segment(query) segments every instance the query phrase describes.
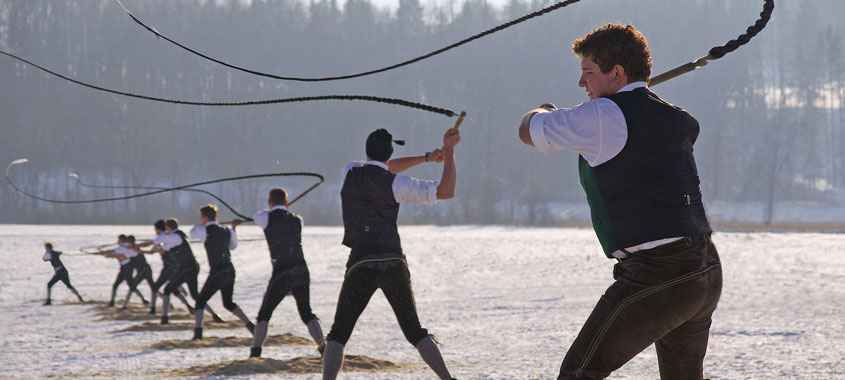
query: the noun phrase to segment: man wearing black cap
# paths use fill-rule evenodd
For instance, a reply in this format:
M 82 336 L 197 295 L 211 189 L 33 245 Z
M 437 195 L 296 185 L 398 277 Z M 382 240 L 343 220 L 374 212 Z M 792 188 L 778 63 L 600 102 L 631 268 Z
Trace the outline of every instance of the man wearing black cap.
M 442 380 L 450 380 L 451 376 L 433 339 L 420 324 L 411 287 L 410 275 L 400 243 L 397 220 L 400 202 L 431 204 L 440 199 L 448 199 L 454 196 L 456 177 L 454 149 L 460 140 L 459 132 L 450 130 L 443 136 L 443 148 L 420 156 L 389 160 L 393 152 L 392 141 L 404 146 L 404 141 L 394 141 L 390 133 L 382 128 L 370 133 L 366 143 L 368 161 L 347 163 L 343 173 L 341 196 L 345 231 L 343 243 L 351 249 L 331 331 L 328 335 L 323 358 L 323 379 L 335 380 L 343 362 L 343 351 L 357 320 L 376 290 L 380 288 L 391 305 L 406 339 L 417 348 L 423 359 Z M 441 181 L 428 181 L 397 174 L 415 165 L 430 161 L 443 162 Z

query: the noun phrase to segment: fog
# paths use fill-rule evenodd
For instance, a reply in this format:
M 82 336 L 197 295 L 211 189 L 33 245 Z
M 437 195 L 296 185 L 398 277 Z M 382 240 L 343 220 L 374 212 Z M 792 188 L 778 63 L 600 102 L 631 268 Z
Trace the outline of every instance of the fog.
M 458 181 L 456 198 L 432 207 L 405 205 L 403 223 L 543 225 L 586 222 L 586 213 L 561 211 L 585 203 L 578 179 L 575 153 L 560 152 L 546 157 L 517 140 L 516 125 L 524 112 L 545 102 L 567 107 L 588 100 L 578 85 L 579 61 L 569 50 L 572 40 L 607 22 L 632 23 L 650 40 L 655 75 L 706 54 L 709 49 L 737 36 L 758 17 L 763 1 L 711 0 L 662 1 L 585 0 L 427 60 L 389 72 L 356 79 L 315 84 L 278 81 L 235 71 L 188 53 L 156 37 L 133 22 L 113 0 L 0 0 L 0 45 L 2 49 L 76 79 L 112 89 L 154 96 L 199 101 L 236 101 L 332 94 L 360 94 L 401 98 L 468 112 L 457 151 Z M 365 102 L 333 101 L 242 107 L 202 107 L 165 104 L 107 94 L 70 83 L 0 55 L 0 164 L 25 156 L 30 162 L 10 169 L 12 180 L 28 192 L 55 199 L 89 199 L 130 194 L 122 190 L 96 190 L 80 186 L 68 173 L 77 173 L 86 183 L 117 186 L 172 186 L 224 177 L 271 172 L 313 171 L 326 176 L 326 182 L 293 207 L 310 224 L 340 225 L 339 186 L 340 170 L 348 161 L 365 159 L 364 142 L 369 131 L 385 127 L 408 145 L 396 148 L 395 156 L 421 154 L 440 146 L 443 133 L 455 119 L 404 107 Z M 689 111 L 702 123 L 695 150 L 707 208 L 756 207 L 749 219 L 755 223 L 789 222 L 782 209 L 797 214 L 826 210 L 842 223 L 845 179 L 845 56 L 842 27 L 833 17 L 845 14 L 845 1 L 780 1 L 769 26 L 746 46 L 700 69 L 653 88 L 661 97 Z M 364 0 L 276 1 L 124 0 L 135 15 L 177 41 L 216 58 L 261 71 L 290 76 L 326 76 L 360 72 L 412 58 L 543 7 L 551 3 L 399 0 L 398 6 Z M 60 205 L 28 199 L 6 184 L 0 186 L 0 223 L 145 223 L 172 215 L 194 223 L 198 207 L 214 200 L 198 193 L 176 192 L 124 201 L 73 205 Z M 295 196 L 313 183 L 313 179 L 282 177 L 205 186 L 247 216 L 266 205 L 267 190 L 282 185 Z M 437 179 L 441 166 L 426 163 L 407 172 L 414 176 Z M 221 219 L 232 218 L 231 212 L 222 209 Z

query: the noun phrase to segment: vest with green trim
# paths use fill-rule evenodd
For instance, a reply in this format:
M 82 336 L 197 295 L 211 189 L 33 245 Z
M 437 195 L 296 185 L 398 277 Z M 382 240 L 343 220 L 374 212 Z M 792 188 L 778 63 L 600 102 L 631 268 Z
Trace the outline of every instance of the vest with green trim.
M 646 88 L 638 88 L 632 91 L 617 93 L 606 97 L 618 105 L 624 115 L 628 134 L 625 146 L 617 156 L 592 168 L 583 157 L 579 157 L 579 177 L 587 197 L 594 229 L 605 253 L 609 257 L 618 250 L 661 239 L 700 235 L 712 232 L 705 214 L 693 152 L 693 147 L 699 132 L 699 123 L 684 110 L 667 103 Z

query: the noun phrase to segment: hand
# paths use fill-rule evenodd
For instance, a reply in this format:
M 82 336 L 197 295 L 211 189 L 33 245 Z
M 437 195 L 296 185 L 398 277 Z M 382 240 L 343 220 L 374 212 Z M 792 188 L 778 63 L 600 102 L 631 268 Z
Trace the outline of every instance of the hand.
M 431 151 L 428 155 L 428 160 L 429 162 L 433 162 L 442 163 L 444 157 L 443 152 L 440 148 L 438 148 Z
M 453 149 L 460 141 L 460 131 L 458 130 L 453 133 L 451 128 L 445 132 L 443 139 L 443 150 L 449 149 Z
M 234 229 L 238 226 L 243 223 L 243 220 L 239 219 L 235 219 L 230 223 L 232 224 L 232 228 Z

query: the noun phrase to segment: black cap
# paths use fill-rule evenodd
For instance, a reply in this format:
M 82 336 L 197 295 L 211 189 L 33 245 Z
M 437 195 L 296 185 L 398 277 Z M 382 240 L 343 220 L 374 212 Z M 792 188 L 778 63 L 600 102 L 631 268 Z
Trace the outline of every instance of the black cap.
M 391 135 L 386 129 L 377 129 L 368 136 L 366 143 L 366 153 L 369 158 L 376 161 L 388 161 L 393 152 L 392 141 L 399 145 L 403 145 L 405 144 L 404 140 L 393 140 Z
M 157 220 L 154 224 L 154 228 L 160 231 L 165 231 L 165 221 L 163 220 Z

